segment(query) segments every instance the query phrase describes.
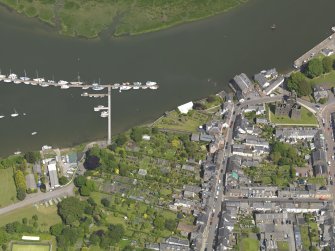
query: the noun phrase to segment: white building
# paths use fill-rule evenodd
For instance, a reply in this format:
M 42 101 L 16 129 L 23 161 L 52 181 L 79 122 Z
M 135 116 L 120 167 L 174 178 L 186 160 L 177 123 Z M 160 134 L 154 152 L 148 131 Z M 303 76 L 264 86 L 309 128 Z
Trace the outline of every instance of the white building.
M 178 110 L 181 112 L 179 113 L 186 114 L 191 110 L 193 109 L 193 102 L 192 101 L 185 104 L 178 106 Z
M 51 189 L 52 189 L 56 188 L 60 186 L 59 184 L 57 172 L 56 162 L 52 162 L 48 164 L 48 169 L 50 184 Z

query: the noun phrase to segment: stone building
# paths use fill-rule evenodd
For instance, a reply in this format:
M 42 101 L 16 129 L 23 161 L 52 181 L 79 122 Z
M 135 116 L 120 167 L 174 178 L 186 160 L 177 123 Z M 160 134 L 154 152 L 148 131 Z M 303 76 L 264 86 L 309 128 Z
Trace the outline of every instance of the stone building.
M 278 116 L 287 116 L 294 119 L 300 119 L 301 117 L 301 107 L 297 102 L 297 97 L 295 92 L 292 92 L 290 96 L 285 100 L 285 99 L 281 102 L 277 102 L 276 104 L 275 111 L 275 115 Z

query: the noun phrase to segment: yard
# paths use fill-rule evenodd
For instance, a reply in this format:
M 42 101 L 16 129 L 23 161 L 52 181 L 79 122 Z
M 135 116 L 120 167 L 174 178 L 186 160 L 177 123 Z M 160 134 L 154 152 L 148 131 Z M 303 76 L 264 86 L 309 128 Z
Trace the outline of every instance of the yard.
M 12 246 L 11 251 L 47 251 L 51 250 L 51 249 L 50 245 L 46 244 L 38 244 L 30 243 L 32 244 L 20 243 L 13 243 Z
M 176 111 L 172 111 L 167 114 L 167 115 L 160 118 L 154 123 L 154 126 L 161 129 L 165 129 L 172 130 L 188 132 L 196 132 L 198 128 L 198 127 L 206 123 L 210 118 L 210 116 L 201 112 L 194 110 L 190 112 L 186 115 L 180 114 Z
M 312 86 L 316 84 L 325 84 L 325 87 L 334 87 L 335 85 L 335 70 L 334 70 L 329 73 L 325 74 L 324 74 L 320 76 L 310 80 L 309 82 Z
M 316 118 L 313 114 L 313 113 L 307 110 L 306 108 L 302 107 L 301 110 L 301 118 L 299 119 L 294 119 L 290 118 L 287 116 L 276 116 L 274 113 L 274 105 L 270 105 L 269 108 L 271 109 L 267 109 L 269 114 L 269 120 L 273 123 L 277 125 L 302 125 L 317 126 L 318 124 L 318 122 Z
M 240 243 L 239 250 L 242 251 L 259 251 L 259 243 L 257 239 L 249 238 L 243 238 Z
M 16 201 L 16 189 L 13 177 L 13 168 L 8 168 L 4 169 L 0 169 L 0 182 L 1 186 L 0 193 L 0 207 L 3 207 L 12 203 Z
M 285 241 L 277 241 L 278 251 L 289 251 L 289 243 Z
M 302 240 L 303 250 L 309 250 L 310 245 L 311 247 L 311 242 L 310 242 L 308 226 L 304 225 L 302 226 L 300 226 L 301 238 Z
M 40 230 L 44 231 L 48 231 L 50 227 L 51 226 L 58 223 L 61 223 L 61 220 L 57 213 L 57 208 L 56 206 L 52 206 L 46 207 L 44 205 L 37 208 L 33 206 L 29 206 L 24 208 L 18 209 L 0 216 L 0 226 L 3 226 L 9 223 L 16 221 L 22 221 L 23 218 L 27 218 L 29 223 L 29 221 L 32 217 L 35 213 L 38 217 L 38 223 Z

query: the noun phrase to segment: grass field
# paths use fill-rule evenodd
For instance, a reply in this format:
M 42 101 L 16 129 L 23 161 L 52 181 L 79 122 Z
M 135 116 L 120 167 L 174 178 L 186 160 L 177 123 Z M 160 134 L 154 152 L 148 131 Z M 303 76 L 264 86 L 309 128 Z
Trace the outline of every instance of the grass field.
M 13 177 L 13 168 L 8 168 L 6 169 L 0 169 L 0 182 L 1 186 L 0 193 L 0 207 L 3 207 L 16 201 L 16 189 Z
M 304 225 L 305 226 L 300 226 L 301 238 L 302 240 L 303 250 L 309 250 L 309 248 L 311 245 L 310 239 L 309 236 L 308 226 Z
M 239 250 L 242 251 L 259 251 L 259 244 L 258 240 L 250 238 L 243 238 L 240 243 L 239 246 Z
M 41 244 L 42 245 L 34 244 L 16 244 L 18 243 L 14 244 L 13 243 L 11 251 L 48 251 L 50 250 L 50 246 L 49 245 L 45 245 Z
M 0 216 L 0 226 L 3 226 L 9 223 L 16 221 L 22 221 L 23 218 L 27 218 L 29 221 L 35 213 L 38 217 L 38 222 L 40 230 L 44 231 L 48 231 L 50 227 L 51 226 L 57 223 L 61 223 L 61 219 L 57 213 L 57 207 L 55 206 L 50 206 L 47 208 L 44 206 L 39 206 L 38 210 L 37 208 L 33 206 L 29 206 L 29 207 L 22 208 Z
M 189 114 L 185 115 L 180 114 L 179 115 L 177 111 L 168 112 L 170 113 L 166 116 L 162 117 L 155 122 L 154 125 L 155 127 L 163 129 L 177 130 L 178 131 L 193 132 L 197 131 L 197 130 L 199 126 L 204 124 L 205 123 L 209 120 L 209 115 L 204 114 L 194 110 L 194 111 L 189 112 Z
M 299 119 L 294 119 L 290 118 L 287 116 L 276 116 L 274 113 L 274 105 L 272 105 L 271 104 L 270 109 L 267 109 L 269 113 L 269 120 L 273 123 L 277 125 L 304 125 L 317 126 L 318 124 L 316 117 L 309 111 L 306 108 L 302 107 L 301 110 L 301 118 Z
M 102 31 L 107 28 L 113 26 L 114 28 L 112 32 L 117 36 L 128 34 L 138 34 L 151 31 L 155 31 L 175 25 L 200 19 L 226 11 L 248 0 L 176 0 L 172 1 L 160 0 L 131 0 L 127 1 L 121 0 L 97 0 L 28 0 L 0 0 L 1 3 L 29 17 L 36 17 L 49 24 L 60 27 L 60 32 L 64 34 L 72 36 L 95 37 Z M 57 21 L 59 20 L 59 26 Z

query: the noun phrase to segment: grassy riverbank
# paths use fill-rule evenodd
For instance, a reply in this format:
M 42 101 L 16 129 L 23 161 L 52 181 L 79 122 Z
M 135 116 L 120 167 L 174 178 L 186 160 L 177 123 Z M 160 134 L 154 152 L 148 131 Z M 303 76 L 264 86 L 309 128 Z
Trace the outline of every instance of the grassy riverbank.
M 239 5 L 248 0 L 205 0 L 201 1 L 193 0 L 176 0 L 172 1 L 160 0 L 131 0 L 127 1 L 119 0 L 112 1 L 106 0 L 94 1 L 96 0 L 87 0 L 85 1 L 77 0 L 0 0 L 1 3 L 29 17 L 36 17 L 49 24 L 59 28 L 60 33 L 71 36 L 80 36 L 90 38 L 96 37 L 102 31 L 113 26 L 112 32 L 115 36 L 139 34 L 159 30 L 179 24 L 201 19 L 221 13 Z

